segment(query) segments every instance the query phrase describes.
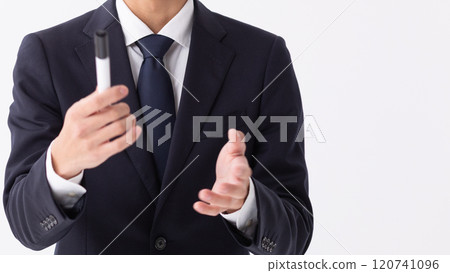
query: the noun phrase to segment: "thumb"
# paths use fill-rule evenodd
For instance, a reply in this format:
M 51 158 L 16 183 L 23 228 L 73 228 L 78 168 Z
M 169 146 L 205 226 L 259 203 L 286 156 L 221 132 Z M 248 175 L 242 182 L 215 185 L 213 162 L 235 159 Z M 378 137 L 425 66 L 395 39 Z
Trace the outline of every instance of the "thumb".
M 227 144 L 227 150 L 229 154 L 236 156 L 244 155 L 246 146 L 245 141 L 244 143 L 245 136 L 242 132 L 235 129 L 230 129 L 228 132 L 228 137 L 229 141 Z

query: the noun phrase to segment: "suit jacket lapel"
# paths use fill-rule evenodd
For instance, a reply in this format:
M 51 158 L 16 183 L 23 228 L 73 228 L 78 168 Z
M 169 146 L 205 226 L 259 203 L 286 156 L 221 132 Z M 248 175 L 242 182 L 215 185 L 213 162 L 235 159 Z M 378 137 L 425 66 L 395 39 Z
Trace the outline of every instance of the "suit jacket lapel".
M 89 76 L 90 80 L 96 83 L 95 59 L 94 42 L 93 37 L 96 30 L 103 29 L 108 31 L 110 42 L 111 76 L 112 85 L 122 84 L 127 86 L 129 90 L 129 95 L 122 101 L 129 105 L 132 114 L 141 108 L 138 96 L 132 74 L 128 55 L 121 26 L 117 20 L 117 13 L 114 0 L 110 0 L 97 9 L 83 31 L 90 37 L 89 41 L 75 49 Z M 158 194 L 160 186 L 155 175 L 156 171 L 152 154 L 133 145 L 126 150 L 127 154 L 140 176 L 152 199 Z
M 162 189 L 166 188 L 197 155 L 191 154 L 192 148 L 194 144 L 193 139 L 193 116 L 205 116 L 209 115 L 211 109 L 220 90 L 234 56 L 234 52 L 224 46 L 221 42 L 226 33 L 222 27 L 213 17 L 211 12 L 199 2 L 195 1 L 194 21 L 192 33 L 190 49 L 184 83 L 184 86 L 174 128 L 169 155 L 162 186 Z M 169 187 L 163 195 L 161 195 L 158 205 L 164 203 L 165 198 L 172 187 Z

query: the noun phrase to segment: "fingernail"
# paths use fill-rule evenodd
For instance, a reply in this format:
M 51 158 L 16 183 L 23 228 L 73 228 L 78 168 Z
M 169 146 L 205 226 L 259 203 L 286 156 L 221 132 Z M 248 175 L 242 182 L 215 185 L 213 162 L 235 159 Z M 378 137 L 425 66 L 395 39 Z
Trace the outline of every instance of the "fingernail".
M 136 126 L 135 129 L 136 136 L 137 135 L 139 135 L 141 133 L 142 129 L 140 126 Z
M 120 90 L 119 90 L 121 94 L 126 94 L 127 91 L 126 88 L 122 87 L 120 87 Z
M 243 132 L 239 131 L 238 133 L 239 135 L 240 141 L 243 142 L 245 138 L 245 136 Z

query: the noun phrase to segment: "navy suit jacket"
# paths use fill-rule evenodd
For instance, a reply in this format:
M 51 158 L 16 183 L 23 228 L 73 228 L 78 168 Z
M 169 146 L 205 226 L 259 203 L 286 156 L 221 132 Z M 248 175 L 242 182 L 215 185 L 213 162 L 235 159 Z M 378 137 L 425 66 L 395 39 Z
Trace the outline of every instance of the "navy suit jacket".
M 25 36 L 20 48 L 14 72 L 13 101 L 8 121 L 12 136 L 12 148 L 6 171 L 4 195 L 4 206 L 9 223 L 16 238 L 26 247 L 37 250 L 56 244 L 56 254 L 99 254 L 164 188 L 174 181 L 138 219 L 106 249 L 105 254 L 246 254 L 250 251 L 256 254 L 303 254 L 311 241 L 313 222 L 308 194 L 308 182 L 303 143 L 294 141 L 304 121 L 299 90 L 289 53 L 282 38 L 210 11 L 196 0 L 191 44 L 184 85 L 198 100 L 183 91 L 173 134 L 166 171 L 162 182 L 157 181 L 153 159 L 150 153 L 133 146 L 115 155 L 99 166 L 85 171 L 82 184 L 88 191 L 72 210 L 65 210 L 54 201 L 46 176 L 45 158 L 48 146 L 61 130 L 66 112 L 72 104 L 91 93 L 96 87 L 93 33 L 100 28 L 109 32 L 113 84 L 126 84 L 131 92 L 123 101 L 129 105 L 132 113 L 141 108 L 133 79 L 121 26 L 105 9 L 117 17 L 115 0 L 108 0 L 104 6 L 58 26 Z M 254 121 L 259 116 L 298 116 L 298 124 L 289 123 L 287 142 L 280 142 L 280 124 L 270 123 L 268 118 L 258 127 L 268 142 L 257 142 L 253 136 L 247 144 L 246 156 L 252 169 L 258 210 L 258 225 L 254 238 L 249 239 L 220 216 L 211 217 L 198 214 L 192 207 L 201 189 L 212 187 L 215 181 L 215 164 L 220 149 L 227 142 L 226 134 L 220 138 L 201 137 L 198 143 L 193 141 L 193 116 L 237 116 L 236 128 L 245 132 L 250 131 L 239 116 L 248 116 Z M 206 123 L 202 129 L 206 131 L 215 129 L 214 124 Z M 269 88 L 253 102 L 254 98 L 270 83 Z M 273 82 L 274 78 L 287 66 L 286 70 Z M 271 173 L 258 163 L 256 157 Z M 192 165 L 178 175 L 192 161 Z M 225 118 L 224 128 L 228 126 Z

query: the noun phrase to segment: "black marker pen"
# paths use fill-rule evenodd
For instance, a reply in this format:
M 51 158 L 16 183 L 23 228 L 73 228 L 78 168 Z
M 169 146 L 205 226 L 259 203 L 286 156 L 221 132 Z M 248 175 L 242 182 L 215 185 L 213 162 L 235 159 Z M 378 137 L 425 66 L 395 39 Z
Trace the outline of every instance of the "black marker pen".
M 99 92 L 103 92 L 107 88 L 111 87 L 110 64 L 109 51 L 109 47 L 108 32 L 101 30 L 96 32 L 94 40 L 95 44 L 96 62 L 97 86 Z

